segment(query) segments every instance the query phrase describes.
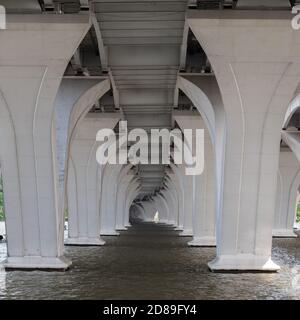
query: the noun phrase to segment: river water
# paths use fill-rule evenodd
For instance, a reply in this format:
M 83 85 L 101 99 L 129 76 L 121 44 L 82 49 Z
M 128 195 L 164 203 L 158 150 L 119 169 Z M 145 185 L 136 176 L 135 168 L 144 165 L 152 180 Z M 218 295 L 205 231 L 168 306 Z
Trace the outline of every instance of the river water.
M 206 263 L 215 257 L 215 248 L 189 248 L 186 244 L 192 238 L 186 237 L 179 237 L 177 232 L 170 227 L 150 224 L 134 225 L 118 237 L 103 237 L 108 243 L 102 247 L 66 247 L 66 256 L 72 259 L 73 265 L 71 269 L 65 272 L 21 271 L 14 271 L 6 272 L 0 269 L 0 299 L 300 299 L 300 285 L 292 286 L 292 281 L 300 272 L 300 239 L 273 239 L 273 260 L 282 267 L 280 273 L 225 273 L 210 273 Z M 0 243 L 0 258 L 4 258 L 6 254 L 6 244 Z

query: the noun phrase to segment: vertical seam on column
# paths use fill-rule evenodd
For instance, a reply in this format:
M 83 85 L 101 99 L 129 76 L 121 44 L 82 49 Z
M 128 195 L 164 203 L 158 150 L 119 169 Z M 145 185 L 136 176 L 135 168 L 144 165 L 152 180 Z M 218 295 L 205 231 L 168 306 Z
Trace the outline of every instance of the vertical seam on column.
M 38 209 L 37 215 L 38 223 L 39 231 L 38 229 L 39 243 L 39 247 L 40 255 L 42 256 L 41 232 L 40 223 L 40 211 L 39 190 L 39 184 L 38 180 L 37 163 L 36 152 L 35 137 L 36 123 L 36 119 L 40 97 L 41 92 L 43 87 L 47 72 L 48 72 L 48 68 L 49 67 L 45 66 L 44 72 L 41 80 L 38 92 L 36 98 L 35 107 L 33 117 L 33 126 L 32 137 L 33 145 L 34 161 L 35 175 L 36 185 L 36 189 L 37 211 Z
M 235 73 L 233 68 L 232 63 L 228 63 L 233 76 L 235 84 L 237 90 L 240 103 L 240 107 L 242 115 L 242 131 L 243 129 L 242 136 L 242 146 L 241 156 L 240 171 L 239 192 L 238 210 L 237 217 L 237 221 L 236 234 L 237 234 L 235 246 L 235 251 L 237 251 L 239 239 L 239 227 L 240 219 L 241 199 L 241 194 L 243 175 L 244 160 L 245 138 L 245 126 L 244 107 L 243 100 L 241 95 L 240 90 Z
M 85 191 L 86 195 L 85 199 L 86 203 L 87 215 L 87 234 L 88 238 L 90 236 L 89 227 L 89 212 L 90 212 L 89 208 L 88 191 L 87 192 L 89 185 L 88 186 L 89 179 L 88 174 L 89 176 L 89 166 L 94 149 L 97 144 L 97 141 L 95 141 L 90 149 L 90 150 L 87 163 L 85 178 L 86 180 L 86 189 Z

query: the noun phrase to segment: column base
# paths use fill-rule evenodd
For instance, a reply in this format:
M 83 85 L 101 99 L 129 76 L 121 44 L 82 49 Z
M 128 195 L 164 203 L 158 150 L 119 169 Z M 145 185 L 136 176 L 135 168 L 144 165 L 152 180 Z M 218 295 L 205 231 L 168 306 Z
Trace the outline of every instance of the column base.
M 188 246 L 197 247 L 215 247 L 216 245 L 216 238 L 214 237 L 210 237 L 206 236 L 208 237 L 194 237 L 192 241 L 188 242 Z
M 120 234 L 119 232 L 115 231 L 102 231 L 101 230 L 100 235 L 105 236 L 119 236 Z
M 275 229 L 272 231 L 272 235 L 273 237 L 284 238 L 294 238 L 298 237 L 298 235 L 294 233 L 292 229 Z
M 64 244 L 70 246 L 101 246 L 105 244 L 105 240 L 104 242 L 101 238 L 92 238 L 84 237 L 81 237 L 77 238 L 69 238 L 65 239 Z
M 15 270 L 19 269 L 24 270 L 58 270 L 65 271 L 71 266 L 72 262 L 68 259 L 63 256 L 59 257 L 51 257 L 31 256 L 27 256 L 23 257 L 9 257 L 5 260 L 2 263 L 5 269 L 10 270 Z
M 179 232 L 179 236 L 193 236 L 193 230 L 189 229 L 184 230 L 186 229 L 184 229 L 180 234 Z
M 270 257 L 260 256 L 249 254 L 238 254 L 236 255 L 222 255 L 216 258 L 212 261 L 208 263 L 209 269 L 213 272 L 228 272 L 232 271 L 241 272 L 275 272 L 281 269 L 280 267 L 272 261 Z
M 183 231 L 183 226 L 177 226 L 175 229 L 175 231 Z
M 132 226 L 129 222 L 128 224 L 125 224 L 125 227 L 128 228 Z

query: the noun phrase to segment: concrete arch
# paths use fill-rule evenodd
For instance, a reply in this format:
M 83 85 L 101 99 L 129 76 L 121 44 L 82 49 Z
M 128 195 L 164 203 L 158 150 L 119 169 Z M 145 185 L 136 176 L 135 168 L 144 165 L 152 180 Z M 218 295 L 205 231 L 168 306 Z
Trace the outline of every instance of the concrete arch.
M 64 185 L 64 192 L 63 197 L 67 198 L 66 197 L 66 185 L 68 178 L 67 176 L 68 172 L 68 159 L 70 152 L 72 141 L 73 140 L 80 123 L 84 118 L 88 112 L 92 107 L 104 94 L 110 90 L 110 82 L 107 78 L 106 80 L 100 82 L 95 85 L 83 93 L 73 106 L 69 118 L 68 132 L 67 136 L 66 145 L 65 167 L 64 172 L 65 172 Z M 63 200 L 65 207 L 66 205 L 65 200 Z
M 283 123 L 283 129 L 287 129 L 287 127 L 292 117 L 295 113 L 295 112 L 299 110 L 300 106 L 300 94 L 298 94 L 291 102 L 286 112 Z
M 215 145 L 216 127 L 215 115 L 215 111 L 210 100 L 208 98 L 206 94 L 196 85 L 190 81 L 184 78 L 179 76 L 177 80 L 177 87 L 184 92 L 186 96 L 190 99 L 201 115 L 208 129 L 213 146 Z
M 138 194 L 141 189 L 140 184 L 138 179 L 134 180 L 136 181 L 130 182 L 132 183 L 128 186 L 126 195 L 125 212 L 124 217 L 125 227 L 130 227 L 131 225 L 129 221 L 129 213 L 130 207 L 132 203 Z
M 184 186 L 182 177 L 180 172 L 176 165 L 175 165 L 171 163 L 170 167 L 174 175 L 173 177 L 170 172 L 167 173 L 170 178 L 170 179 L 174 184 L 176 188 L 178 197 L 179 197 L 179 201 L 180 207 L 179 205 L 178 220 L 178 228 L 179 230 L 183 230 L 184 217 L 185 211 L 185 201 L 186 201 L 184 197 Z
M 73 193 L 68 190 L 67 195 L 68 206 L 72 206 L 73 202 L 78 203 L 77 213 L 69 209 L 69 218 L 77 220 L 78 228 L 79 232 L 72 231 L 73 225 L 69 225 L 69 237 L 64 243 L 71 245 L 103 245 L 104 241 L 99 237 L 100 233 L 100 222 L 101 184 L 104 167 L 99 165 L 96 160 L 96 154 L 100 144 L 96 139 L 96 134 L 100 129 L 108 127 L 114 127 L 119 119 L 118 113 L 104 113 L 100 118 L 98 114 L 89 114 L 82 120 L 77 128 L 70 150 L 69 157 L 73 157 L 73 161 L 78 178 L 76 182 L 76 188 L 81 190 L 77 194 Z M 70 180 L 68 176 L 68 185 Z

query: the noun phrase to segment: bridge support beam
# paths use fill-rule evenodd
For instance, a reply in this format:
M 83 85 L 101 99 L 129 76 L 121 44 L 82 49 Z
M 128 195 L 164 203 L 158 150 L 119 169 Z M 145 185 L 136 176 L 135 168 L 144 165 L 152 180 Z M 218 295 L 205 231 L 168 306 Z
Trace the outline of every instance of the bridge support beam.
M 63 255 L 63 216 L 59 210 L 58 183 L 56 168 L 55 143 L 54 102 L 65 69 L 74 52 L 90 27 L 89 17 L 84 15 L 72 15 L 67 17 L 58 15 L 30 15 L 30 20 L 27 15 L 7 15 L 7 29 L 0 32 L 0 45 L 0 124 L 1 140 L 0 144 L 1 162 L 5 196 L 6 222 L 8 257 L 4 263 L 5 268 L 22 269 L 67 269 L 71 263 Z
M 212 271 L 232 270 L 251 271 L 276 271 L 280 268 L 271 259 L 273 219 L 275 207 L 278 163 L 281 128 L 287 108 L 299 84 L 300 68 L 299 49 L 296 44 L 300 38 L 300 34 L 291 28 L 289 14 L 278 20 L 273 12 L 265 12 L 263 21 L 249 12 L 244 13 L 241 19 L 239 10 L 231 13 L 223 12 L 215 14 L 200 12 L 196 13 L 187 20 L 193 32 L 207 54 L 216 76 L 222 95 L 226 117 L 225 153 L 223 158 L 218 160 L 223 163 L 222 184 L 217 230 L 217 258 L 208 264 Z
M 104 241 L 100 237 L 100 227 L 99 194 L 101 191 L 101 167 L 96 160 L 96 153 L 100 143 L 96 143 L 96 134 L 101 129 L 110 129 L 114 128 L 120 118 L 119 114 L 112 113 L 88 114 L 76 129 L 76 133 L 71 143 L 69 155 L 70 159 L 68 178 L 68 236 L 64 243 L 68 245 L 103 245 Z
M 297 203 L 298 191 L 300 184 L 300 163 L 293 152 L 288 148 L 282 149 L 280 153 L 279 166 L 277 186 L 277 194 L 274 223 L 273 230 L 273 237 L 297 237 L 293 230 L 294 225 L 296 216 L 296 209 Z
M 117 200 L 116 215 L 116 230 L 118 231 L 123 230 L 127 230 L 127 227 L 125 227 L 125 214 L 126 196 L 127 190 L 130 184 L 133 180 L 136 177 L 132 169 L 131 171 L 131 165 L 126 166 L 122 171 L 122 175 L 120 177 L 120 181 L 118 186 L 117 197 L 116 202 Z
M 213 149 L 207 129 L 203 120 L 197 112 L 187 112 L 186 114 L 178 115 L 175 112 L 175 119 L 182 130 L 187 129 L 192 129 L 195 136 L 195 129 L 204 129 L 204 169 L 202 175 L 195 175 L 193 213 L 193 240 L 188 243 L 189 246 L 216 246 L 215 227 L 216 222 L 215 203 L 214 171 L 213 162 L 214 164 L 213 155 Z M 193 138 L 194 142 L 195 138 Z

